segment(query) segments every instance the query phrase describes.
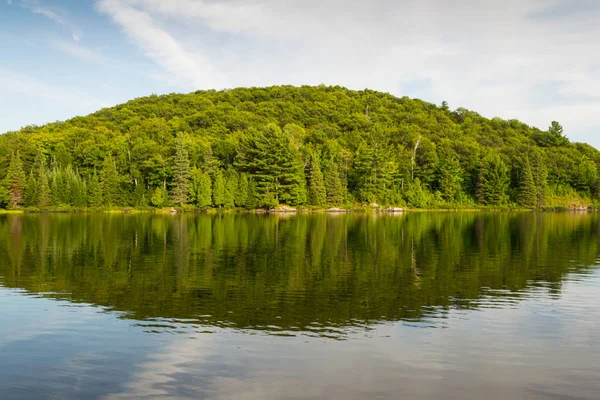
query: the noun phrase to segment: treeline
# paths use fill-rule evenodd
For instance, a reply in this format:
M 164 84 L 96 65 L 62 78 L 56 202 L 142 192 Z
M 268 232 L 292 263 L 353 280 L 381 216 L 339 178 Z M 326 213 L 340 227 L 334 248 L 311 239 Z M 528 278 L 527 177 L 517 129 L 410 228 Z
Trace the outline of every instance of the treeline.
M 517 206 L 529 208 L 594 204 L 600 193 L 598 171 L 600 152 L 586 144 L 568 142 L 559 123 L 553 122 L 545 132 L 515 120 L 487 119 L 462 107 L 452 112 L 444 102 L 440 107 L 416 99 L 400 98 L 372 91 L 352 91 L 339 87 L 276 87 L 197 92 L 185 95 L 148 96 L 87 116 L 39 127 L 33 126 L 0 136 L 0 176 L 5 178 L 0 185 L 0 208 L 105 207 L 185 206 L 200 208 L 271 208 L 280 205 L 326 207 L 359 204 L 398 205 L 418 208 L 433 207 Z

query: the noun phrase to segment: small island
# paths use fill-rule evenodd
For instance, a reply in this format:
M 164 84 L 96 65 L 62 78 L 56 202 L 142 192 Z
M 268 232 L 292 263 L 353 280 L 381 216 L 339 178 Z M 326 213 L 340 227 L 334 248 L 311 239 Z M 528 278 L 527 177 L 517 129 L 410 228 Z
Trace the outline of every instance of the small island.
M 355 91 L 336 86 L 263 87 L 143 97 L 87 116 L 41 126 L 29 126 L 0 136 L 0 208 L 9 212 L 36 211 L 121 210 L 205 211 L 210 210 L 316 211 L 341 212 L 356 210 L 377 210 L 390 213 L 421 209 L 585 209 L 598 205 L 600 152 L 588 144 L 569 142 L 560 124 L 554 121 L 545 131 L 514 120 L 488 119 L 463 108 L 451 110 L 445 102 L 440 107 L 420 100 L 367 90 Z

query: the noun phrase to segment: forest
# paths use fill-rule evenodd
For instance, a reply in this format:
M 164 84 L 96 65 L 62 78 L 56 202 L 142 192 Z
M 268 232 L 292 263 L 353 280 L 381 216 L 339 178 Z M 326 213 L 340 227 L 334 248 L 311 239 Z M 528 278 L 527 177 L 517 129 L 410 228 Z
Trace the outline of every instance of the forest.
M 574 208 L 595 206 L 600 196 L 599 166 L 600 152 L 588 144 L 569 142 L 560 124 L 553 120 L 545 131 L 516 120 L 488 119 L 463 107 L 451 110 L 446 101 L 439 105 L 369 90 L 355 91 L 336 86 L 277 86 L 142 97 L 86 116 L 40 126 L 30 126 L 0 135 L 0 209 L 52 210 L 169 207 L 184 209 L 272 209 L 282 205 L 311 209 L 398 206 L 410 208 Z

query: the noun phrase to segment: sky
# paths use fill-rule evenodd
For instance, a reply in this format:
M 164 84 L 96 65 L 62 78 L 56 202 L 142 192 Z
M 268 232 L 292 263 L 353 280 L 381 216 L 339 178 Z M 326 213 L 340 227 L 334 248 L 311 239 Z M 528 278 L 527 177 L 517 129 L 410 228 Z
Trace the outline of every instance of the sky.
M 462 106 L 488 117 L 514 118 L 544 129 L 557 119 L 571 140 L 600 145 L 600 0 L 373 0 L 367 1 L 339 0 L 0 0 L 0 132 L 71 118 L 147 95 L 244 86 L 337 84 L 353 89 L 367 88 L 417 98 L 438 104 L 446 100 L 452 110 Z

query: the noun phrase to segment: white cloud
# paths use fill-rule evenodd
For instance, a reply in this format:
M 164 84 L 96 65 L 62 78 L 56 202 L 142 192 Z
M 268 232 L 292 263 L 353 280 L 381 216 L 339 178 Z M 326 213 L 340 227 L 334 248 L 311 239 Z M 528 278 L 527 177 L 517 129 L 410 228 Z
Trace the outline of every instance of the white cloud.
M 438 103 L 446 99 L 452 107 L 467 107 L 490 117 L 516 118 L 544 127 L 553 119 L 563 122 L 566 132 L 600 124 L 598 89 L 600 85 L 600 26 L 594 22 L 600 18 L 600 5 L 592 1 L 568 2 L 561 0 L 511 0 L 504 2 L 465 0 L 453 3 L 443 0 L 350 2 L 339 0 L 270 1 L 254 0 L 169 0 L 97 0 L 98 9 L 108 15 L 174 80 L 189 89 L 212 87 L 282 84 L 338 84 L 353 88 L 370 88 L 423 98 Z M 407 93 L 407 88 L 414 87 L 416 82 L 428 86 Z
M 206 56 L 198 52 L 192 52 L 186 49 L 166 30 L 157 25 L 149 14 L 130 6 L 126 3 L 116 0 L 100 0 L 97 5 L 100 11 L 109 15 L 114 21 L 122 27 L 126 34 L 142 48 L 147 56 L 151 58 L 166 71 L 170 73 L 176 81 L 186 88 L 195 89 L 211 87 L 222 88 L 228 86 L 225 78 L 211 63 Z
M 41 15 L 61 25 L 68 27 L 71 31 L 71 36 L 74 41 L 79 41 L 81 36 L 80 30 L 68 18 L 65 12 L 60 11 L 43 5 L 39 0 L 21 0 L 21 7 L 29 10 L 35 14 Z M 11 1 L 8 3 L 11 4 Z
M 96 61 L 100 59 L 99 51 L 95 51 L 76 43 L 71 42 L 58 39 L 50 41 L 51 45 L 58 50 L 77 58 L 86 61 Z
M 42 15 L 48 18 L 57 23 L 64 25 L 67 23 L 64 17 L 56 12 L 46 7 L 42 6 L 38 0 L 21 0 L 21 6 L 28 9 L 32 12 L 36 14 Z

